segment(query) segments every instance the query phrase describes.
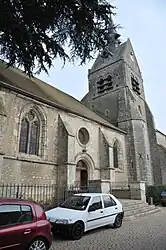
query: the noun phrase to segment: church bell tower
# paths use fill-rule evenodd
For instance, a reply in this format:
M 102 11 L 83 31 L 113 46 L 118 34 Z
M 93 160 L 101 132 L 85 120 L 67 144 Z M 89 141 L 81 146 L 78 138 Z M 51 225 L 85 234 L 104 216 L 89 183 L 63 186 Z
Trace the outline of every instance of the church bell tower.
M 129 179 L 129 181 L 144 181 L 149 185 L 153 184 L 153 171 L 151 161 L 151 157 L 148 131 L 146 115 L 145 104 L 146 103 L 145 98 L 142 76 L 133 48 L 129 39 L 120 45 L 119 39 L 119 35 L 115 32 L 110 35 L 110 43 L 107 49 L 100 54 L 98 56 L 92 67 L 89 71 L 89 91 L 82 101 L 86 106 L 106 119 L 114 125 L 127 132 L 126 139 L 126 147 Z

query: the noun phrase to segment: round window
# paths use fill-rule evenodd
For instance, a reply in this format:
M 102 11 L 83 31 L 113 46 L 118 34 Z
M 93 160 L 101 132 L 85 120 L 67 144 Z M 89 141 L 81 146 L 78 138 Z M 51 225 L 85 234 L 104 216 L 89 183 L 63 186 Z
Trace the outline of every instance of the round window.
M 89 141 L 89 133 L 86 128 L 81 128 L 78 133 L 78 138 L 81 144 L 86 145 Z

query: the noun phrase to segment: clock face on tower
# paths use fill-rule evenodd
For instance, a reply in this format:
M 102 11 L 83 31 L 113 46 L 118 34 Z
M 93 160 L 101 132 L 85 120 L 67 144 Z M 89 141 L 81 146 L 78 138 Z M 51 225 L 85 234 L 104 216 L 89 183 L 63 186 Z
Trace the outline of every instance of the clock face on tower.
M 133 62 L 134 62 L 134 56 L 133 52 L 130 52 L 130 57 Z

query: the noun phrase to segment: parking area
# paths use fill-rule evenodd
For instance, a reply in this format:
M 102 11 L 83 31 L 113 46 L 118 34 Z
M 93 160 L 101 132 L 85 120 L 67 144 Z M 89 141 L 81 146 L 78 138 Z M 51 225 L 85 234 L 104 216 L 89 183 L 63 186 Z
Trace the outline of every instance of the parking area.
M 109 249 L 116 250 L 131 250 L 129 249 L 136 250 L 166 250 L 166 208 L 162 208 L 161 212 L 154 214 L 148 215 L 132 221 L 124 221 L 123 226 L 119 229 L 109 229 L 107 228 L 95 230 L 91 232 L 86 233 L 81 240 L 75 241 L 71 241 L 57 235 L 53 243 L 51 250 L 84 250 L 84 249 L 105 250 Z

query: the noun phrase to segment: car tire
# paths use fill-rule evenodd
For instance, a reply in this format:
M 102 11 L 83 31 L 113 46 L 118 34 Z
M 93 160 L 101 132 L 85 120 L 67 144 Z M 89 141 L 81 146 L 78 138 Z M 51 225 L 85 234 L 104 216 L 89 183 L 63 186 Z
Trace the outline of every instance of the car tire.
M 122 216 L 121 215 L 117 215 L 114 223 L 113 224 L 114 228 L 120 228 L 122 225 Z
M 40 249 L 43 250 L 48 250 L 49 248 L 47 243 L 46 240 L 45 240 L 42 238 L 37 238 L 33 240 L 28 247 L 27 250 L 35 250 L 36 248 L 40 250 Z
M 82 223 L 81 222 L 77 222 L 72 226 L 70 235 L 73 240 L 79 240 L 83 235 L 84 231 L 84 227 Z

